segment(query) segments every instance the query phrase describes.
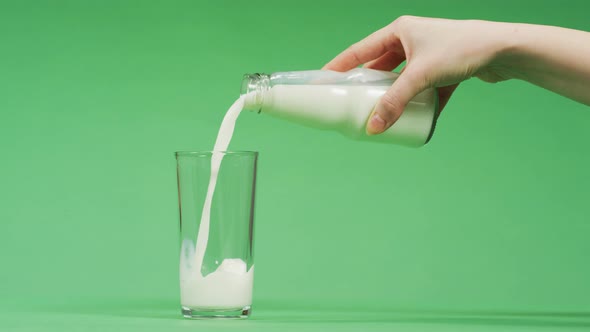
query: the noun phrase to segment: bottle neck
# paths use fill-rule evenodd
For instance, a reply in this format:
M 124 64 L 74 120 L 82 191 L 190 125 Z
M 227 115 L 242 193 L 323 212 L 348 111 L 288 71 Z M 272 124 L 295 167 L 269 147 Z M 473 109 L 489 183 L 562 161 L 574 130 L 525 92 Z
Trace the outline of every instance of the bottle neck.
M 270 89 L 270 75 L 261 73 L 256 73 L 254 74 L 248 74 L 244 75 L 242 82 L 240 95 L 244 98 L 244 110 L 252 111 L 260 113 L 264 100 L 265 92 Z

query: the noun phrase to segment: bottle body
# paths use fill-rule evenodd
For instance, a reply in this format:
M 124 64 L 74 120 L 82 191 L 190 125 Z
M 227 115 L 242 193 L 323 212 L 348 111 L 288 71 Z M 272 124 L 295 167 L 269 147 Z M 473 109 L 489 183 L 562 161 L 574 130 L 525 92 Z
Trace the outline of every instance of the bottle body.
M 313 71 L 277 73 L 263 76 L 259 74 L 259 80 L 246 76 L 250 84 L 241 90 L 245 95 L 245 108 L 318 129 L 333 130 L 353 139 L 366 141 L 381 142 L 416 147 L 424 145 L 431 136 L 436 119 L 438 98 L 434 89 L 426 90 L 410 102 L 397 122 L 382 134 L 368 136 L 365 131 L 367 121 L 376 104 L 399 75 L 395 73 L 364 69 L 354 69 L 348 72 Z

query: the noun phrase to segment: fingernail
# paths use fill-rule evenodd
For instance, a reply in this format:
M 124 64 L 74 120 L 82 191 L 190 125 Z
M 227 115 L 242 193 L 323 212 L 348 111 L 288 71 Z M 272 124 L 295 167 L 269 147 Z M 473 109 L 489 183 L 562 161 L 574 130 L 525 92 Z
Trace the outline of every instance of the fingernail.
M 384 131 L 385 130 L 386 122 L 379 114 L 375 113 L 374 113 L 370 119 L 367 128 L 367 134 L 370 135 L 378 134 Z

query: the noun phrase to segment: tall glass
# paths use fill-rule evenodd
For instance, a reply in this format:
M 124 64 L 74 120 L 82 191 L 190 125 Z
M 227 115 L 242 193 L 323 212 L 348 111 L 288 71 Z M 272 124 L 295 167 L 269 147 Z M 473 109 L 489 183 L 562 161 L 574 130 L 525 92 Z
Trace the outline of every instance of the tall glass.
M 227 152 L 176 152 L 180 217 L 180 285 L 182 314 L 187 318 L 248 318 L 251 312 L 254 267 L 253 246 L 253 232 L 255 188 L 258 152 Z

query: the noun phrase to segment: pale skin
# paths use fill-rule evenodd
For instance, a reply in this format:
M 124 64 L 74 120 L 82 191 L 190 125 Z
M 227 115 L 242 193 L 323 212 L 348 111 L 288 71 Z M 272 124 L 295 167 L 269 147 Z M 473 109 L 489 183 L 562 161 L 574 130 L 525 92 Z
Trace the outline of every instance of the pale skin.
M 439 95 L 439 104 L 442 110 L 459 84 L 474 76 L 486 82 L 494 83 L 510 79 L 520 79 L 590 106 L 590 32 L 550 26 L 471 20 L 453 20 L 407 16 L 402 16 L 388 25 L 349 47 L 323 67 L 327 70 L 346 71 L 361 65 L 368 68 L 391 71 L 406 61 L 400 76 L 377 104 L 367 123 L 367 133 L 371 135 L 383 132 L 397 120 L 410 100 L 419 93 L 428 88 L 437 88 Z

